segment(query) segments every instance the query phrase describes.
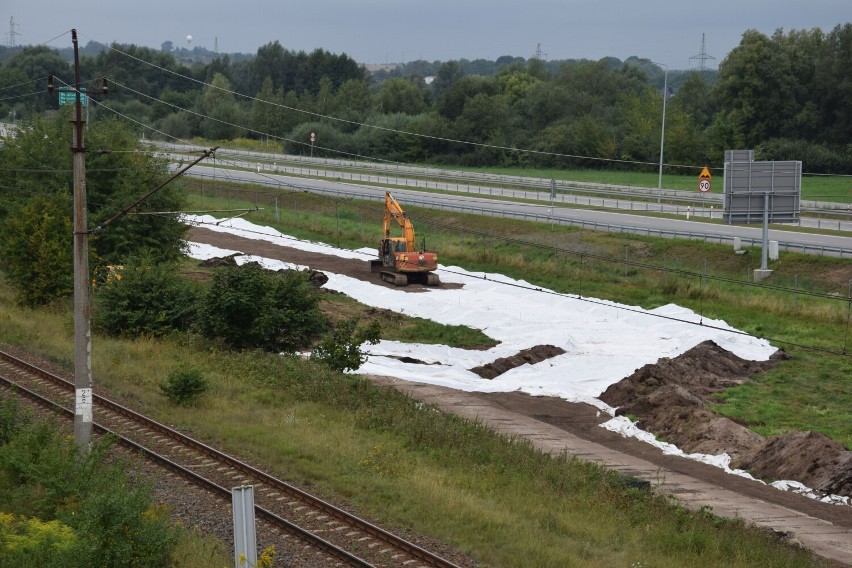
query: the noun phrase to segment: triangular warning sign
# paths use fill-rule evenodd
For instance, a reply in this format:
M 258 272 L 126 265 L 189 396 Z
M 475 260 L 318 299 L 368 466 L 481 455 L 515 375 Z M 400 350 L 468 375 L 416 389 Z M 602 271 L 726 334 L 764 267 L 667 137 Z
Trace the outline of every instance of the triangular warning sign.
M 700 179 L 710 179 L 711 175 L 709 169 L 706 167 L 704 167 L 701 172 L 699 176 Z

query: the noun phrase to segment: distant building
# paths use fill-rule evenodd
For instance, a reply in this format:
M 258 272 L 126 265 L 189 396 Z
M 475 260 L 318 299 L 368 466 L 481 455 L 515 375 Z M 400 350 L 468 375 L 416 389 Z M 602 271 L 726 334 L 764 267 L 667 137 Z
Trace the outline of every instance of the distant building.
M 401 66 L 400 64 L 394 63 L 388 63 L 384 64 L 361 64 L 368 72 L 373 73 L 381 71 L 389 72 Z
M 17 125 L 8 123 L 0 123 L 0 138 L 14 137 L 16 132 L 18 128 Z

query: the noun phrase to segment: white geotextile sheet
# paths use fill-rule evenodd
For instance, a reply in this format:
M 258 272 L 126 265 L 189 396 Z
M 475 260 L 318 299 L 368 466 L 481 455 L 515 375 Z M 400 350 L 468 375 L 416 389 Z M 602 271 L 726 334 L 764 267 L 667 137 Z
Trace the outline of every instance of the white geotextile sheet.
M 356 373 L 390 376 L 405 380 L 438 385 L 464 391 L 487 392 L 522 392 L 537 396 L 555 396 L 571 402 L 586 402 L 614 416 L 614 409 L 597 398 L 609 386 L 632 374 L 636 369 L 665 357 L 673 358 L 708 339 L 745 360 L 766 360 L 777 350 L 766 341 L 743 333 L 720 320 L 709 320 L 688 309 L 672 304 L 649 310 L 584 296 L 560 294 L 497 274 L 473 273 L 459 267 L 441 265 L 438 270 L 442 283 L 463 285 L 459 288 L 441 287 L 414 293 L 378 285 L 328 272 L 325 288 L 344 293 L 364 304 L 449 325 L 462 325 L 478 329 L 501 343 L 485 351 L 459 349 L 443 345 L 417 344 L 388 341 L 363 346 L 369 360 Z M 285 246 L 367 261 L 375 255 L 375 249 L 347 250 L 320 243 L 302 241 L 241 219 L 222 221 L 209 216 L 187 216 L 187 223 L 200 222 L 204 228 L 272 242 Z M 536 364 L 517 367 L 489 381 L 468 370 L 543 343 L 561 347 L 566 353 Z M 637 428 L 628 420 L 619 416 L 601 426 L 646 441 L 668 452 L 715 465 L 735 474 L 750 477 L 745 471 L 729 469 L 730 456 L 689 455 Z M 201 259 L 225 256 L 237 252 L 190 242 L 190 256 Z M 271 269 L 304 267 L 248 255 L 238 258 L 240 263 L 255 261 Z M 799 490 L 795 482 L 786 482 L 783 487 Z M 415 359 L 422 363 L 402 362 L 401 357 Z M 849 498 L 836 498 L 848 504 Z

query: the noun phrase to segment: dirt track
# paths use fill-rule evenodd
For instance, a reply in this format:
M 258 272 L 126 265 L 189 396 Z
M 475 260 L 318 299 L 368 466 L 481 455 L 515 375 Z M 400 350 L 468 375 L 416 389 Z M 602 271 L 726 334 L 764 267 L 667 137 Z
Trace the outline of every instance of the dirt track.
M 852 507 L 826 504 L 792 493 L 784 492 L 751 480 L 727 474 L 718 468 L 683 458 L 664 455 L 660 450 L 637 440 L 623 437 L 599 427 L 608 417 L 589 405 L 573 404 L 557 398 L 535 397 L 520 393 L 467 393 L 375 376 L 375 382 L 395 387 L 456 413 L 475 412 L 474 417 L 491 416 L 494 424 L 511 426 L 498 428 L 510 434 L 527 437 L 547 451 L 569 451 L 589 460 L 602 462 L 638 477 L 654 476 L 685 481 L 673 484 L 666 481 L 653 484 L 679 495 L 687 506 L 697 508 L 704 504 L 723 514 L 739 515 L 748 520 L 799 540 L 819 554 L 837 561 L 849 562 L 852 557 Z M 193 227 L 188 236 L 188 240 L 259 256 L 305 265 L 317 270 L 326 270 L 383 285 L 370 271 L 366 260 L 348 260 Z M 409 286 L 406 291 L 417 292 L 421 287 Z

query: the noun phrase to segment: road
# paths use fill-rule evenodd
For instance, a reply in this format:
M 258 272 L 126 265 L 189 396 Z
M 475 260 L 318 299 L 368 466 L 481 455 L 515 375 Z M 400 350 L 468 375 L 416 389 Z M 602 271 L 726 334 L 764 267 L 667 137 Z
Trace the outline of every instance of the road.
M 672 216 L 660 217 L 586 208 L 593 199 L 561 193 L 555 201 L 551 202 L 549 193 L 524 192 L 515 198 L 529 201 L 510 201 L 512 191 L 495 188 L 494 193 L 488 197 L 458 192 L 440 193 L 415 189 L 394 189 L 393 195 L 410 206 L 420 206 L 494 216 L 621 232 L 629 232 L 652 236 L 692 239 L 715 243 L 733 243 L 734 237 L 740 237 L 743 246 L 759 246 L 762 242 L 762 228 L 754 226 L 726 225 L 720 222 L 721 212 L 706 211 L 706 217 L 696 216 L 687 219 L 684 211 L 681 217 Z M 197 165 L 186 173 L 190 176 L 226 182 L 257 184 L 274 187 L 313 191 L 334 195 L 379 201 L 383 200 L 387 187 L 326 180 L 271 173 L 261 168 L 261 172 Z M 779 250 L 852 258 L 852 238 L 834 232 L 808 233 L 770 227 L 768 239 L 779 243 Z M 836 221 L 842 228 L 847 229 L 842 223 L 849 224 L 848 230 L 852 231 L 852 222 Z M 625 206 L 633 206 L 632 202 L 624 201 Z

